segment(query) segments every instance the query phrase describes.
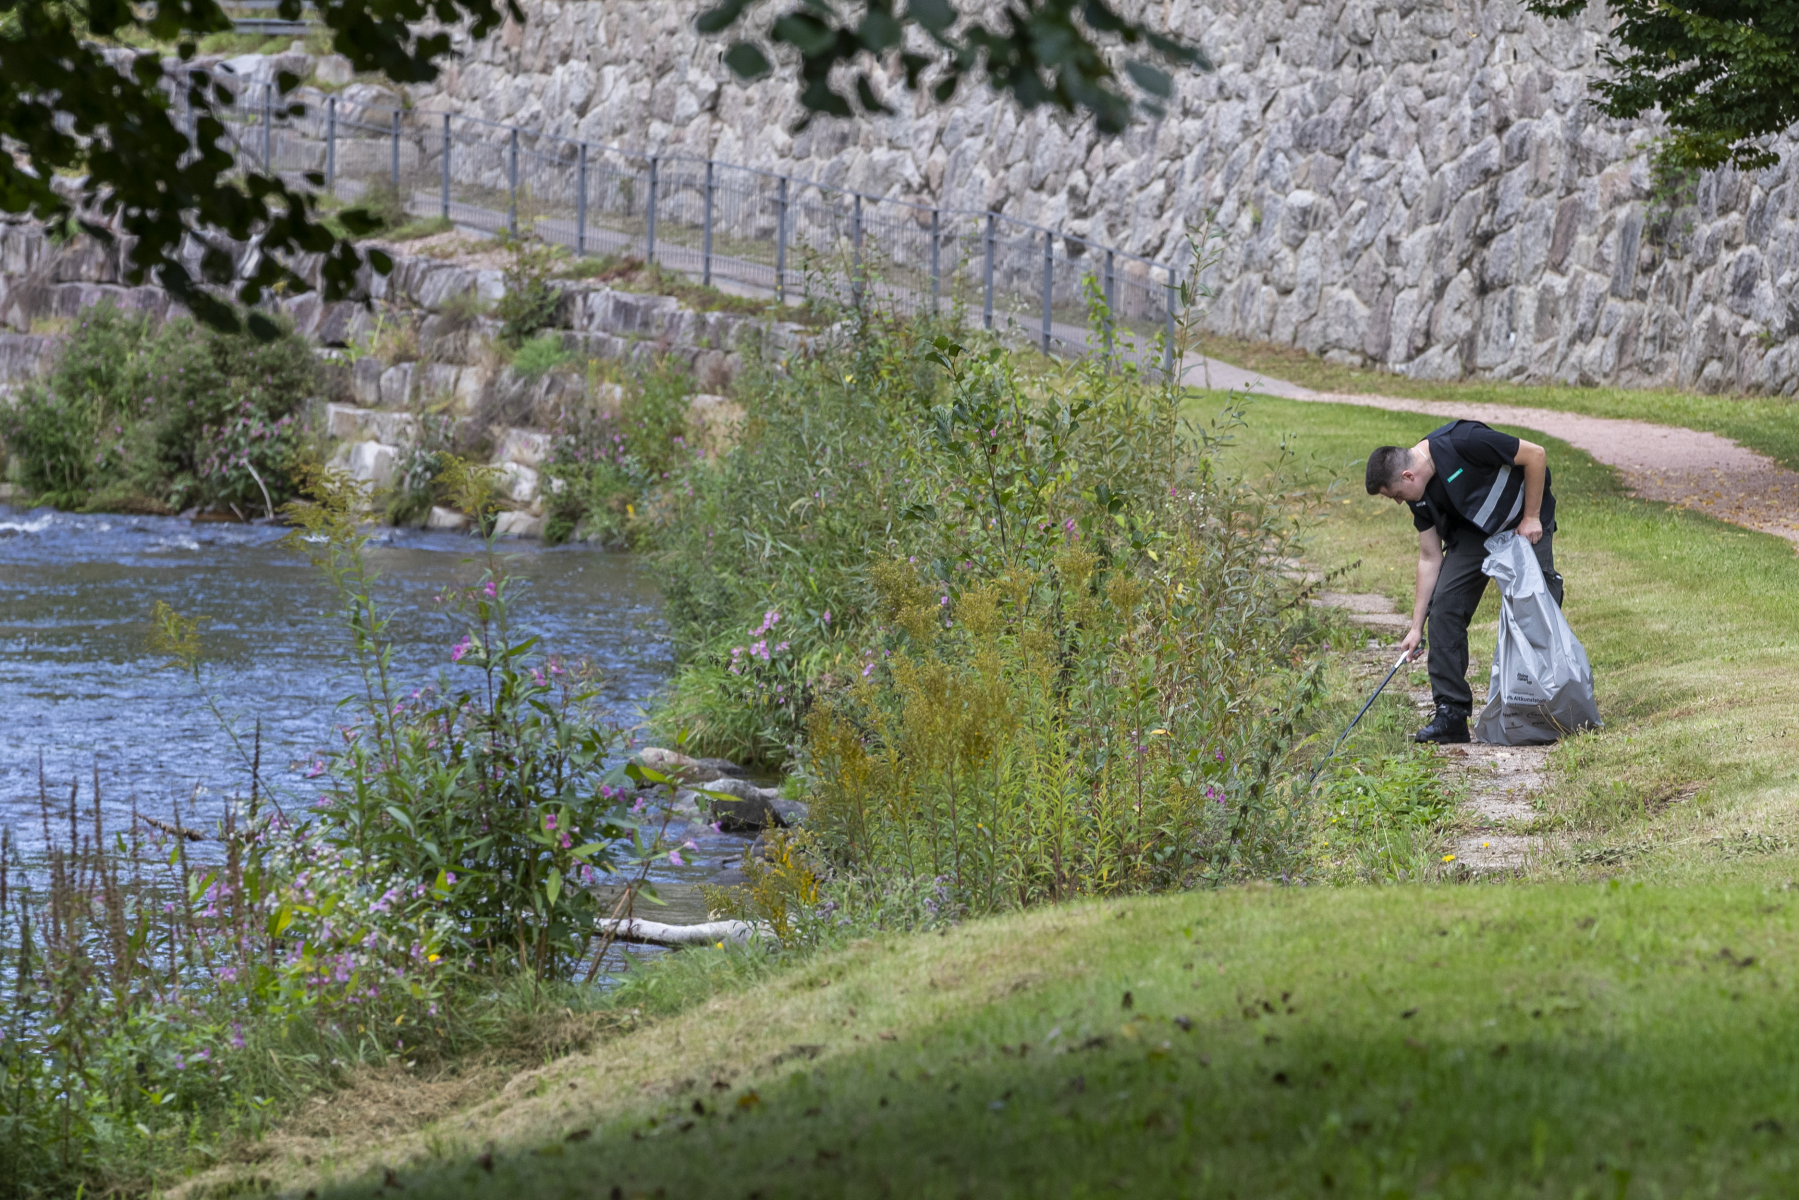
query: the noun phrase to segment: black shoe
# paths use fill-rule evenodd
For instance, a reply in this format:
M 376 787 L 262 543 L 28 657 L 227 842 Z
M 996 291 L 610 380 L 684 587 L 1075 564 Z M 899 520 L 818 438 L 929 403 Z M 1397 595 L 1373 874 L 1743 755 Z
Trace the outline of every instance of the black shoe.
M 1432 720 L 1413 735 L 1416 743 L 1461 744 L 1470 742 L 1467 717 L 1439 705 Z

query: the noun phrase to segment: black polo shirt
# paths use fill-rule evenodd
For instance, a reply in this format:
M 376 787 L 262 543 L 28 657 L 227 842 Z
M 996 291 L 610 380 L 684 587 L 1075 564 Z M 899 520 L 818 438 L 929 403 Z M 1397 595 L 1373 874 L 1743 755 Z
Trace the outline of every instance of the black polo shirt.
M 1497 476 L 1501 468 L 1514 465 L 1520 443 L 1518 438 L 1492 429 L 1476 422 L 1459 422 L 1432 435 L 1429 441 L 1446 440 L 1468 470 Z M 1426 486 L 1423 500 L 1409 503 L 1416 529 L 1421 532 L 1435 527 L 1445 541 L 1464 531 L 1479 533 L 1478 529 L 1455 508 L 1444 485 L 1441 470 L 1434 472 Z M 1545 531 L 1553 531 L 1555 506 L 1550 475 L 1546 467 L 1544 489 L 1539 517 Z M 1514 529 L 1524 515 L 1520 512 L 1500 529 Z M 1445 456 L 1433 455 L 1439 464 Z

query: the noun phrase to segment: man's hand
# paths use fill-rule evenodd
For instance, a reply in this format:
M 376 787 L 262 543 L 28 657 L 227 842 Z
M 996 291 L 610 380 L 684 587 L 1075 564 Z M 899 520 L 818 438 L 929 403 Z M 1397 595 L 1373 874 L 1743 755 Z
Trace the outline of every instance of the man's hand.
M 1543 527 L 1539 518 L 1534 516 L 1527 516 L 1521 519 L 1517 527 L 1517 533 L 1533 545 L 1538 544 L 1544 533 Z
M 1410 661 L 1423 638 L 1423 630 L 1417 626 L 1412 626 L 1400 644 L 1404 661 Z

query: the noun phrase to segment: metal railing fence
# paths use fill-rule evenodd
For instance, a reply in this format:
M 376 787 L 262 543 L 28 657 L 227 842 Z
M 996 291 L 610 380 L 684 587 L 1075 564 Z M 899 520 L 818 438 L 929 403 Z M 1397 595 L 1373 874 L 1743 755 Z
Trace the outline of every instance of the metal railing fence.
M 326 194 L 350 204 L 390 191 L 408 213 L 495 233 L 536 236 L 581 255 L 632 258 L 710 285 L 790 303 L 822 292 L 852 302 L 872 298 L 905 315 L 945 314 L 1035 341 L 1045 353 L 1086 350 L 1089 288 L 1105 298 L 1118 332 L 1141 343 L 1163 333 L 1163 367 L 1170 366 L 1180 274 L 1169 265 L 994 212 L 980 212 L 883 197 L 717 160 L 640 152 L 564 138 L 462 115 L 356 104 L 332 94 L 291 117 L 272 84 L 245 81 L 216 113 L 228 124 L 241 155 L 266 172 L 321 174 Z

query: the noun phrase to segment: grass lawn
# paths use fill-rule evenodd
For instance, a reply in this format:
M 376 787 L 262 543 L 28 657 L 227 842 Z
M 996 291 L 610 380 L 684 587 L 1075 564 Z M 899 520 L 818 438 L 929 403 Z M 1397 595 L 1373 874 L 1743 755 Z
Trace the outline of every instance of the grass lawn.
M 536 1073 L 472 1130 L 453 1120 L 416 1145 L 416 1163 L 395 1147 L 368 1181 L 335 1195 L 385 1195 L 386 1166 L 411 1194 L 453 1196 L 1571 1196 L 1775 1194 L 1799 1165 L 1799 939 L 1793 895 L 1752 886 L 1669 888 L 1613 883 L 1467 888 L 1245 889 L 1043 910 L 930 935 L 855 945 L 775 982 Z M 498 1136 L 490 1170 L 476 1157 Z
M 1079 904 L 967 924 L 948 932 L 860 941 L 521 1077 L 492 1101 L 406 1136 L 329 1141 L 277 1133 L 232 1178 L 330 1195 L 531 1196 L 1589 1196 L 1784 1195 L 1799 1158 L 1799 868 L 1791 849 L 1799 774 L 1799 559 L 1787 543 L 1622 495 L 1609 472 L 1547 438 L 1555 476 L 1569 617 L 1593 658 L 1607 728 L 1562 745 L 1539 823 L 1563 848 L 1528 881 L 1511 884 L 1258 888 Z M 1313 560 L 1346 570 L 1333 586 L 1409 599 L 1416 540 L 1398 507 L 1363 495 L 1354 463 L 1374 444 L 1420 437 L 1431 419 L 1364 409 L 1262 400 L 1225 459 L 1264 481 L 1284 439 L 1310 487 L 1342 474 L 1313 536 Z M 1491 654 L 1493 608 L 1478 616 L 1474 661 Z
M 1424 381 L 1373 369 L 1327 363 L 1299 348 L 1209 336 L 1201 339 L 1200 349 L 1209 357 L 1320 391 L 1377 394 L 1414 399 L 1495 403 L 1544 408 L 1596 416 L 1638 419 L 1660 424 L 1716 432 L 1770 456 L 1790 468 L 1799 470 L 1799 399 L 1781 396 L 1701 395 L 1668 391 L 1629 390 L 1624 388 L 1522 385 L 1486 380 Z

